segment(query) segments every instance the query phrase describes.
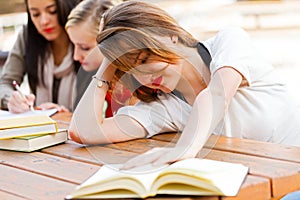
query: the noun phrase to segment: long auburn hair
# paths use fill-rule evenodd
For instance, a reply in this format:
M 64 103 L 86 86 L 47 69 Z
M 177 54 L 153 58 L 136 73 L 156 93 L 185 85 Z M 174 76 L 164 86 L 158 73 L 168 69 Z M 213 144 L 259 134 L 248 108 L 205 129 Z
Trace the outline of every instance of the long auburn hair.
M 167 46 L 161 41 L 154 36 L 159 36 L 163 37 L 168 36 L 178 36 L 178 42 L 186 46 L 192 47 L 196 47 L 198 41 L 189 33 L 185 30 L 169 15 L 165 11 L 154 5 L 149 3 L 138 1 L 127 1 L 112 8 L 103 15 L 103 28 L 97 37 L 98 46 L 105 57 L 109 59 L 116 67 L 124 73 L 118 73 L 119 79 L 125 73 L 129 71 L 135 70 L 131 60 L 138 55 L 141 51 L 145 51 L 158 57 L 158 61 L 161 61 L 173 64 L 177 63 L 180 57 L 175 51 Z M 133 94 L 143 101 L 150 102 L 157 99 L 157 90 L 141 85 L 132 75 L 130 80 L 124 81 L 133 92 Z
M 35 26 L 32 21 L 29 11 L 28 4 L 28 0 L 25 0 L 26 7 L 28 18 L 28 22 L 26 27 L 27 29 L 27 37 L 25 43 L 25 68 L 28 75 L 28 79 L 30 88 L 35 95 L 36 91 L 36 86 L 40 84 L 44 84 L 44 80 L 43 73 L 44 69 L 43 68 L 45 61 L 50 52 L 48 47 L 49 41 L 45 39 L 42 35 L 39 34 Z M 64 27 L 67 21 L 68 16 L 71 11 L 81 0 L 55 0 L 56 4 L 59 24 Z M 80 66 L 80 62 L 74 61 L 75 71 L 77 72 Z M 41 65 L 41 71 L 38 75 L 38 66 Z M 42 83 L 40 83 L 38 77 L 41 76 Z

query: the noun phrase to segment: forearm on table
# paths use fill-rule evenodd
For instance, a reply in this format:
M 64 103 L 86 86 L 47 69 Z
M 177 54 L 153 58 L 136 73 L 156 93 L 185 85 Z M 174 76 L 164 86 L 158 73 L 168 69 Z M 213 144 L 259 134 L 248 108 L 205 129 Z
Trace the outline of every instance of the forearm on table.
M 105 139 L 100 139 L 105 136 L 101 127 L 104 119 L 102 113 L 106 94 L 109 86 L 104 83 L 102 87 L 98 87 L 98 80 L 94 77 L 87 89 L 76 108 L 73 115 L 71 122 L 69 132 L 70 130 L 70 136 L 74 141 L 82 143 L 94 143 L 96 138 L 98 139 L 98 143 L 106 143 Z M 97 78 L 102 78 L 109 81 L 113 78 L 114 69 L 105 69 L 103 74 L 102 66 L 101 66 L 96 75 Z
M 101 131 L 98 126 L 103 122 L 103 118 L 102 113 L 105 97 L 107 90 L 105 87 L 101 88 L 97 88 L 97 80 L 93 79 L 87 89 L 76 108 L 73 114 L 69 130 L 71 139 L 77 142 L 82 143 L 88 143 L 88 140 L 94 139 L 90 137 L 97 132 Z
M 213 132 L 219 123 L 224 117 L 228 109 L 230 103 L 238 88 L 242 81 L 242 77 L 240 73 L 230 67 L 223 67 L 216 72 L 212 77 L 211 81 L 206 89 L 200 92 L 196 99 L 194 104 L 193 109 L 188 122 L 176 146 L 176 147 L 181 148 L 186 148 L 186 153 L 184 154 L 195 156 L 203 146 L 212 132 Z
M 197 98 L 193 106 L 193 108 L 187 124 L 183 131 L 181 136 L 176 145 L 176 148 L 181 148 L 184 152 L 183 157 L 193 157 L 197 155 L 197 154 L 202 148 L 213 131 L 224 116 L 227 109 L 226 104 L 224 100 L 224 96 L 220 95 L 212 95 L 209 89 L 204 89 L 201 93 Z

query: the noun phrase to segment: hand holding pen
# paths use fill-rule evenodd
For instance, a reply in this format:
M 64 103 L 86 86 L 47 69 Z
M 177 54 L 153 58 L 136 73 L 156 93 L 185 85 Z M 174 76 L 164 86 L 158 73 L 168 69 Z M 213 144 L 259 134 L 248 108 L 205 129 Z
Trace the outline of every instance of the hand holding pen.
M 8 103 L 8 108 L 10 112 L 16 113 L 20 113 L 25 112 L 30 110 L 34 110 L 33 107 L 35 96 L 32 94 L 26 95 L 21 91 L 20 87 L 15 80 L 12 84 L 17 91 L 14 91 L 11 96 Z

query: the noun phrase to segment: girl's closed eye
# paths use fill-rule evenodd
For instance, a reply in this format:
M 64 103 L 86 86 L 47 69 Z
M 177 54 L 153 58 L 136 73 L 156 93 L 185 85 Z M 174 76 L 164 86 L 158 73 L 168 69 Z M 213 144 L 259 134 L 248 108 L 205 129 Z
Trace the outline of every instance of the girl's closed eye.
M 141 59 L 141 64 L 145 64 L 147 61 L 149 57 L 149 53 L 147 56 Z
M 90 51 L 91 48 L 87 47 L 82 47 L 81 49 L 84 51 Z
M 53 5 L 48 6 L 47 8 L 47 12 L 52 15 L 58 14 L 57 13 L 57 9 L 56 5 L 53 4 Z
M 31 16 L 33 17 L 37 17 L 41 14 L 39 13 L 32 13 Z
M 57 9 L 56 8 L 51 10 L 48 12 L 52 15 L 58 14 L 57 13 Z
M 135 62 L 135 63 L 140 64 L 145 64 L 147 61 L 150 55 L 150 53 L 142 51 L 137 55 L 137 58 Z
M 88 46 L 84 45 L 79 45 L 79 48 L 83 51 L 90 51 L 92 48 Z

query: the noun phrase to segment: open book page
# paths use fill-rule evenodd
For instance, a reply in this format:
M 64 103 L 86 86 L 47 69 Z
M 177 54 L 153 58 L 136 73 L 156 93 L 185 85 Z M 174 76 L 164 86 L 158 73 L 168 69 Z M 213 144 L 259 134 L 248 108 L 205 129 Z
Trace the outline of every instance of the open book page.
M 166 166 L 154 167 L 152 165 L 148 165 L 135 168 L 131 170 L 119 170 L 122 165 L 120 164 L 114 164 L 112 165 L 105 165 L 92 176 L 82 184 L 78 187 L 82 189 L 90 187 L 94 185 L 94 186 L 98 185 L 97 187 L 100 188 L 104 191 L 111 186 L 115 189 L 117 184 L 122 188 L 134 191 L 142 196 L 147 194 L 148 197 L 148 193 L 151 189 L 151 186 L 153 182 L 160 173 L 162 169 L 166 168 Z M 139 184 L 139 185 L 132 183 L 128 183 L 130 179 Z M 122 179 L 127 181 L 124 181 L 124 185 L 122 185 Z M 101 183 L 101 187 L 99 187 L 99 183 Z M 132 197 L 132 194 L 129 196 Z M 97 190 L 99 193 L 99 189 Z
M 187 177 L 186 182 L 195 186 L 202 187 L 206 187 L 206 188 L 219 193 L 220 195 L 233 196 L 237 194 L 240 187 L 248 171 L 248 167 L 241 164 L 231 163 L 213 160 L 192 158 L 177 162 L 171 165 L 166 169 L 161 172 L 161 177 L 163 177 L 163 174 L 167 174 L 169 173 L 174 177 L 175 172 L 179 174 L 184 174 L 181 179 L 184 183 L 184 177 Z M 160 182 L 170 181 L 171 180 L 166 179 Z M 163 190 L 162 193 L 166 193 Z
M 18 114 L 12 113 L 8 111 L 0 110 L 0 119 L 5 119 L 19 117 L 33 116 L 44 115 L 51 116 L 55 114 L 56 112 L 57 114 L 57 109 L 53 108 L 55 109 L 42 110 L 38 110 L 30 111 L 23 113 Z

